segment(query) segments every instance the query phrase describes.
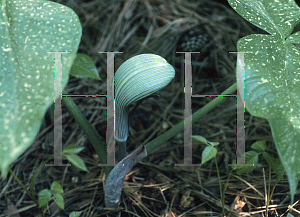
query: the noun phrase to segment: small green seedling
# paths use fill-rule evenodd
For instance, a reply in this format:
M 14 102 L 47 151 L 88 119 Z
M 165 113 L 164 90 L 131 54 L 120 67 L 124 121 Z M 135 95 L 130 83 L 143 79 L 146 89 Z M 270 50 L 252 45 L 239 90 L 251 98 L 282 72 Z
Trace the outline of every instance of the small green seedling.
M 64 209 L 63 197 L 60 195 L 64 192 L 62 188 L 55 180 L 51 185 L 50 191 L 49 189 L 45 189 L 41 190 L 38 194 L 38 199 L 36 199 L 34 192 L 34 183 L 36 178 L 40 171 L 44 168 L 45 164 L 54 158 L 53 154 L 51 157 L 50 157 L 41 164 L 37 170 L 36 170 L 31 178 L 30 185 L 30 191 L 28 191 L 24 184 L 22 182 L 14 173 L 10 168 L 8 168 L 10 173 L 11 173 L 20 185 L 26 192 L 31 199 L 37 204 L 40 209 L 41 216 L 43 216 L 43 208 L 50 200 L 53 194 L 53 196 L 54 200 L 60 208 Z M 68 159 L 73 165 L 82 170 L 88 172 L 84 162 L 83 161 L 80 157 L 76 155 L 78 153 L 84 149 L 84 147 L 79 147 L 74 144 L 71 144 L 64 148 L 62 154 L 63 158 Z
M 263 140 L 262 141 L 258 141 L 252 144 L 251 148 L 256 150 L 258 151 L 249 151 L 245 153 L 245 164 L 252 164 L 255 166 L 251 167 L 233 166 L 233 170 L 237 170 L 237 174 L 240 174 L 252 172 L 257 166 L 258 164 L 258 156 L 262 154 L 269 166 L 269 179 L 267 196 L 266 207 L 266 213 L 268 213 L 268 207 L 274 191 L 276 186 L 280 179 L 281 178 L 282 179 L 285 171 L 283 166 L 279 158 L 276 158 L 272 157 L 265 151 L 266 147 L 266 142 L 267 141 Z M 272 192 L 270 192 L 271 180 L 271 169 L 273 169 L 276 173 L 278 175 L 272 190 Z M 233 160 L 233 164 L 236 164 L 235 160 L 234 162 Z
M 85 165 L 84 161 L 77 155 L 75 155 L 84 149 L 84 147 L 79 147 L 74 144 L 71 144 L 64 148 L 62 154 L 63 158 L 65 158 L 73 165 L 82 170 L 86 172 L 89 172 Z
M 211 159 L 216 156 L 217 152 L 217 149 L 213 146 L 219 145 L 219 143 L 217 142 L 210 142 L 203 137 L 199 135 L 195 136 L 193 136 L 191 137 L 198 141 L 202 143 L 207 145 L 203 151 L 202 154 L 202 159 L 201 164 L 203 164 Z
M 63 193 L 63 189 L 59 183 L 55 181 L 53 183 L 52 181 L 51 188 L 49 189 L 45 189 L 41 190 L 38 194 L 38 200 L 39 208 L 44 207 L 51 199 L 51 198 L 53 194 L 53 199 L 58 206 L 62 209 L 64 209 L 64 200 L 61 194 Z
M 192 138 L 202 143 L 207 145 L 203 151 L 202 154 L 201 164 L 203 164 L 208 161 L 214 158 L 216 166 L 219 183 L 220 193 L 220 195 L 222 203 L 222 212 L 224 216 L 225 214 L 225 208 L 224 210 L 225 202 L 225 193 L 229 180 L 231 174 L 233 170 L 231 170 L 227 179 L 227 182 L 224 187 L 223 192 L 221 182 L 219 171 L 216 158 L 217 153 L 217 149 L 213 146 L 219 145 L 219 143 L 217 142 L 210 142 L 203 137 L 199 135 L 195 135 L 197 136 L 192 136 Z
M 249 151 L 245 153 L 245 164 L 253 164 L 253 167 L 249 166 L 233 166 L 228 176 L 227 181 L 222 191 L 222 187 L 218 167 L 216 159 L 217 149 L 213 147 L 220 144 L 217 142 L 210 142 L 201 136 L 197 135 L 198 136 L 191 136 L 196 140 L 207 145 L 202 153 L 201 165 L 213 158 L 215 159 L 215 162 L 218 176 L 220 191 L 220 195 L 222 203 L 222 212 L 225 216 L 225 211 L 224 207 L 225 203 L 225 194 L 229 181 L 231 174 L 233 170 L 237 170 L 238 175 L 246 173 L 247 174 L 253 171 L 257 167 L 258 163 L 258 157 L 261 153 L 269 164 L 269 181 L 267 198 L 266 205 L 266 212 L 268 212 L 268 207 L 273 193 L 276 185 L 281 177 L 283 179 L 284 169 L 280 161 L 280 159 L 271 157 L 265 150 L 266 148 L 266 141 L 258 141 L 252 144 L 251 148 L 259 151 L 260 152 L 253 151 Z M 271 193 L 270 194 L 271 176 L 271 167 L 278 175 L 278 176 Z M 236 161 L 234 159 L 233 164 L 236 164 Z

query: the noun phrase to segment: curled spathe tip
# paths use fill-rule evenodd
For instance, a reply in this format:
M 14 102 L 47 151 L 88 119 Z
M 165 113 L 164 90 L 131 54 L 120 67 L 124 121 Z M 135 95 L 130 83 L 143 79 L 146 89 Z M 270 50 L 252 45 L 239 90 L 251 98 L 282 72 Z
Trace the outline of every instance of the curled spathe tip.
M 115 110 L 116 114 L 115 131 L 115 137 L 117 141 L 123 142 L 127 140 L 128 130 L 128 106 L 133 103 L 138 101 L 154 93 L 168 85 L 175 75 L 175 70 L 165 59 L 158 55 L 152 54 L 142 54 L 133 57 L 124 62 L 118 69 L 115 74 Z

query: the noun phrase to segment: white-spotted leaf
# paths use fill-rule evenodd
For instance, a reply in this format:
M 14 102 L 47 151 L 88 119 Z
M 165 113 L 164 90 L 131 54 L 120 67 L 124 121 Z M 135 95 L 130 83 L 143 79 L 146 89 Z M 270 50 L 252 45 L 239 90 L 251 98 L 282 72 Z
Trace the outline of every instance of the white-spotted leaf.
M 239 40 L 237 46 L 238 52 L 252 52 L 245 54 L 244 58 L 245 68 L 245 104 L 246 108 L 252 115 L 264 118 L 268 120 L 270 125 L 278 154 L 285 169 L 288 177 L 292 199 L 292 204 L 300 176 L 300 172 L 299 168 L 300 162 L 300 123 L 300 55 L 299 51 L 293 43 L 300 43 L 299 32 L 289 36 L 292 32 L 295 26 L 300 23 L 300 9 L 297 5 L 294 0 L 227 0 L 235 11 L 251 23 L 271 34 L 257 34 L 249 35 Z
M 294 28 L 298 23 L 300 17 L 299 12 L 299 8 L 294 0 L 233 0 L 227 0 L 233 9 L 245 19 L 249 22 L 258 27 L 273 35 L 279 34 L 285 38 L 289 36 L 292 32 Z
M 41 0 L 6 0 L 0 2 L 0 109 L 0 165 L 2 177 L 5 177 L 7 173 L 7 167 L 23 153 L 31 144 L 34 140 L 39 130 L 44 118 L 45 112 L 53 102 L 60 95 L 54 95 L 54 53 L 45 53 L 48 51 L 67 51 L 71 52 L 62 54 L 62 89 L 67 83 L 71 66 L 75 58 L 81 36 L 81 26 L 77 15 L 69 8 L 63 5 L 49 1 Z

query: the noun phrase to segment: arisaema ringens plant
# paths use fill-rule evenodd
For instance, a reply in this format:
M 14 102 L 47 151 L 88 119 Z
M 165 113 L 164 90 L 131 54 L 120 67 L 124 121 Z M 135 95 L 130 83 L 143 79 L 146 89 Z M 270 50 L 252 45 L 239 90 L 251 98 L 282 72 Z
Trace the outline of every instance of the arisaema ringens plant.
M 175 70 L 165 59 L 160 56 L 153 54 L 142 54 L 133 57 L 124 62 L 118 69 L 115 74 L 115 140 L 118 145 L 118 158 L 119 162 L 109 174 L 106 179 L 105 184 L 105 206 L 110 207 L 115 206 L 120 200 L 123 183 L 126 175 L 137 161 L 147 156 L 146 148 L 143 146 L 126 157 L 126 145 L 129 132 L 129 114 L 130 110 L 129 106 L 136 102 L 140 101 L 168 85 L 175 75 Z

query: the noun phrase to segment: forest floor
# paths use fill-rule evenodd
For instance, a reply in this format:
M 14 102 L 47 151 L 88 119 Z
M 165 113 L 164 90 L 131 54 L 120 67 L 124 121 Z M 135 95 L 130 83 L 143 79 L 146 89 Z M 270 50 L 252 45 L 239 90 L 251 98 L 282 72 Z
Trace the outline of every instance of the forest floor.
M 55 0 L 73 9 L 79 17 L 83 28 L 82 39 L 78 52 L 88 54 L 94 61 L 102 80 L 70 78 L 66 89 L 69 94 L 106 94 L 106 54 L 99 54 L 98 51 L 119 51 L 124 53 L 115 55 L 115 70 L 128 58 L 143 53 L 155 53 L 166 59 L 175 69 L 176 76 L 167 87 L 158 92 L 161 97 L 147 99 L 135 110 L 130 120 L 130 131 L 127 150 L 128 155 L 142 144 L 147 143 L 182 121 L 184 117 L 184 55 L 174 53 L 181 50 L 187 35 L 202 35 L 208 39 L 203 48 L 200 54 L 192 54 L 193 94 L 209 95 L 221 93 L 236 82 L 235 69 L 237 56 L 227 52 L 235 52 L 237 41 L 248 34 L 266 34 L 246 21 L 235 12 L 226 1 L 202 0 L 141 0 L 111 1 Z M 84 161 L 90 173 L 86 173 L 73 166 L 67 167 L 45 167 L 39 174 L 34 184 L 36 196 L 39 191 L 50 186 L 53 181 L 59 182 L 64 190 L 65 209 L 61 210 L 52 200 L 47 204 L 44 216 L 66 216 L 73 211 L 83 211 L 82 216 L 163 216 L 167 217 L 208 216 L 222 216 L 222 207 L 218 177 L 215 161 L 211 160 L 199 167 L 180 167 L 174 165 L 183 163 L 183 131 L 168 141 L 158 150 L 137 163 L 125 178 L 120 205 L 116 208 L 105 208 L 103 184 L 105 177 L 103 168 L 96 165 L 100 163 L 98 156 L 84 133 L 69 112 L 63 106 L 63 144 L 76 144 L 85 148 L 79 155 Z M 268 189 L 269 167 L 266 161 L 260 155 L 258 165 L 251 173 L 238 175 L 236 171 L 232 171 L 225 194 L 225 210 L 226 216 L 287 216 L 290 202 L 289 185 L 286 175 L 276 185 L 269 207 L 268 215 L 266 213 L 266 189 Z M 218 152 L 216 157 L 222 186 L 226 184 L 227 178 L 231 170 L 229 165 L 236 157 L 236 97 L 227 97 L 224 101 L 198 121 L 193 122 L 193 135 L 201 135 L 211 142 L 220 142 L 217 148 Z M 28 187 L 32 175 L 41 163 L 53 154 L 53 124 L 48 111 L 39 134 L 31 147 L 10 166 L 21 181 Z M 38 216 L 38 208 L 9 173 L 6 183 L 2 182 L 0 189 L 4 189 L 5 200 L 0 201 L 0 212 L 18 213 L 9 216 Z M 71 97 L 83 114 L 105 141 L 106 131 L 106 99 L 102 97 Z M 267 145 L 266 151 L 273 157 L 278 157 L 268 122 L 264 119 L 255 117 L 245 111 L 245 151 L 251 151 L 250 147 L 255 141 L 265 140 Z M 205 145 L 193 140 L 193 164 L 200 164 Z M 214 97 L 197 97 L 192 100 L 192 109 L 193 113 L 214 99 Z M 270 179 L 272 188 L 278 176 L 272 169 Z M 296 217 L 300 214 L 294 211 L 290 214 Z M 293 207 L 300 211 L 299 203 Z M 299 193 L 294 200 L 300 199 Z

